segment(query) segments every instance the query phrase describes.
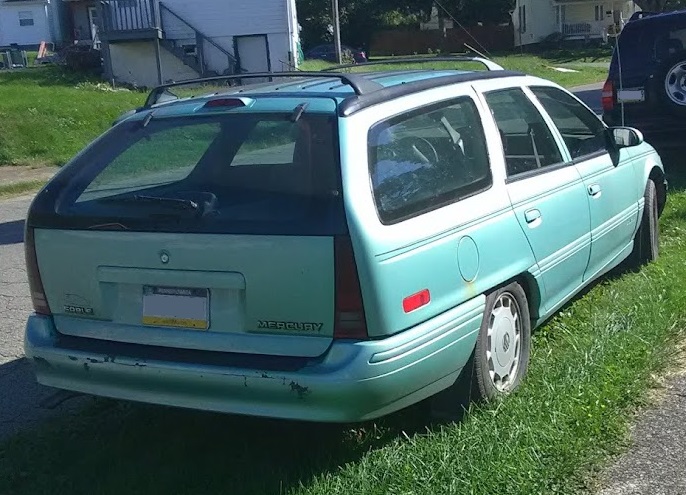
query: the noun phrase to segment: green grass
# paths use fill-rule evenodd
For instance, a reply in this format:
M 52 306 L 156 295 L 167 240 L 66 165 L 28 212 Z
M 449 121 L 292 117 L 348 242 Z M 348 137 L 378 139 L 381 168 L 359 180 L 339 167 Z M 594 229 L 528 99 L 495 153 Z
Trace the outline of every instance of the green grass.
M 141 105 L 145 99 L 146 93 L 121 89 L 114 90 L 107 84 L 92 77 L 67 72 L 61 68 L 47 66 L 0 73 L 0 165 L 62 165 L 93 139 L 109 127 L 112 121 L 123 112 Z M 536 55 L 524 54 L 495 55 L 494 60 L 509 69 L 518 70 L 549 78 L 567 86 L 599 81 L 605 78 L 606 68 L 579 66 L 580 62 L 607 59 L 607 53 L 590 51 L 570 52 L 548 52 Z M 305 70 L 320 70 L 331 65 L 321 61 L 306 61 L 300 69 Z M 551 66 L 568 66 L 580 71 L 575 73 L 562 73 L 552 70 Z M 456 64 L 446 63 L 426 64 L 427 67 L 454 68 Z M 456 67 L 482 69 L 481 64 L 458 64 Z M 189 96 L 199 91 L 178 89 L 180 95 Z M 379 71 L 390 66 L 378 66 Z
M 191 494 L 236 493 L 247 494 L 284 493 L 302 495 L 411 493 L 415 494 L 458 493 L 489 494 L 571 493 L 591 487 L 592 475 L 627 445 L 628 426 L 636 407 L 646 403 L 647 392 L 655 383 L 653 377 L 674 363 L 676 344 L 686 335 L 683 330 L 686 317 L 686 262 L 682 256 L 686 245 L 686 181 L 677 176 L 661 224 L 661 258 L 638 272 L 616 273 L 604 278 L 535 333 L 530 371 L 519 393 L 491 406 L 473 406 L 461 423 L 430 425 L 419 406 L 377 421 L 356 425 L 314 425 L 209 414 L 100 399 L 77 415 L 52 421 L 33 431 L 25 432 L 0 445 L 0 494 L 63 494 L 178 493 Z
M 496 53 L 491 57 L 493 61 L 501 65 L 506 69 L 523 72 L 528 74 L 546 78 L 564 86 L 570 87 L 603 81 L 607 76 L 607 68 L 591 64 L 609 63 L 611 52 L 604 48 L 592 48 L 588 49 L 548 51 L 537 53 Z M 469 70 L 483 70 L 484 66 L 479 63 L 463 62 L 459 63 L 447 62 L 440 62 L 430 63 L 397 64 L 383 64 L 376 66 L 371 66 L 372 70 L 383 70 L 408 68 L 431 68 L 446 69 L 455 68 Z M 335 65 L 321 60 L 307 60 L 300 66 L 300 70 L 312 70 L 317 71 Z M 410 56 L 430 59 L 436 55 L 419 54 Z M 571 69 L 578 72 L 560 72 L 553 68 L 562 68 Z M 369 70 L 367 66 L 358 70 Z
M 94 79 L 68 73 L 57 67 L 38 67 L 23 70 L 0 72 L 0 155 L 0 164 L 31 164 L 62 165 L 84 146 L 107 128 L 115 118 L 125 111 L 143 103 L 145 94 L 128 91 L 112 91 L 110 87 Z

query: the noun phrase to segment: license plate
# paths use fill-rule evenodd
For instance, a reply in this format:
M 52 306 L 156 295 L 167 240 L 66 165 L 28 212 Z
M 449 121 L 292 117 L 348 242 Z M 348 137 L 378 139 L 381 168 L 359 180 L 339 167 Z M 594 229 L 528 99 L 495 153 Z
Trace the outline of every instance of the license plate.
M 625 90 L 619 90 L 617 93 L 617 100 L 620 102 L 640 102 L 645 100 L 644 90 L 629 89 Z
M 209 326 L 209 289 L 188 288 L 143 286 L 143 306 L 142 323 L 146 325 L 185 328 L 201 330 L 207 330 Z

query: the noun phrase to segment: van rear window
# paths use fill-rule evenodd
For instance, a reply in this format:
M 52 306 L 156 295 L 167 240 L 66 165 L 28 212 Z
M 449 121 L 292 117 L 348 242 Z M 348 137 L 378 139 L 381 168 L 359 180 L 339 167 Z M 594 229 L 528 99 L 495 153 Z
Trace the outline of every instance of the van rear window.
M 61 195 L 56 212 L 62 222 L 71 222 L 74 227 L 102 228 L 117 224 L 129 230 L 217 233 L 331 235 L 346 231 L 342 202 L 335 117 L 321 114 L 303 115 L 294 123 L 287 114 L 256 114 L 239 113 L 208 117 L 180 117 L 149 120 L 145 125 L 140 121 L 120 124 L 73 162 L 74 175 Z

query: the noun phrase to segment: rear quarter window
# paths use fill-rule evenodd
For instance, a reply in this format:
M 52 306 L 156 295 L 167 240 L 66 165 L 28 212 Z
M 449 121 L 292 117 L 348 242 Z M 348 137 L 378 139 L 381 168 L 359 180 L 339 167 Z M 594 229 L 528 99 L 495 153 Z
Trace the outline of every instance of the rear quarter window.
M 474 102 L 466 96 L 450 102 L 437 104 L 410 112 L 379 123 L 371 128 L 368 138 L 369 170 L 375 203 L 380 220 L 385 224 L 392 224 L 450 204 L 492 186 L 492 178 L 484 133 L 479 114 Z

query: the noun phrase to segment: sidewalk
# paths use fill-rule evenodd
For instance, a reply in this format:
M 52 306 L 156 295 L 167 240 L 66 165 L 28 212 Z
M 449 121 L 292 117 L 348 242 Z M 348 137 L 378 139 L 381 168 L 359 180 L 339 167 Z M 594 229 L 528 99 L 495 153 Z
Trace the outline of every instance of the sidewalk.
M 629 451 L 625 454 L 604 473 L 600 480 L 599 495 L 686 495 L 686 432 L 684 428 L 684 419 L 686 412 L 686 370 L 681 372 L 666 379 L 664 394 L 656 405 L 641 413 L 631 431 L 632 443 Z
M 7 185 L 24 182 L 30 182 L 38 180 L 47 180 L 54 175 L 59 168 L 55 167 L 46 167 L 38 166 L 34 167 L 26 166 L 11 166 L 0 166 L 0 185 Z

